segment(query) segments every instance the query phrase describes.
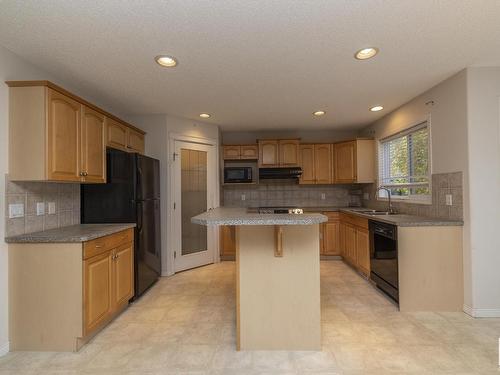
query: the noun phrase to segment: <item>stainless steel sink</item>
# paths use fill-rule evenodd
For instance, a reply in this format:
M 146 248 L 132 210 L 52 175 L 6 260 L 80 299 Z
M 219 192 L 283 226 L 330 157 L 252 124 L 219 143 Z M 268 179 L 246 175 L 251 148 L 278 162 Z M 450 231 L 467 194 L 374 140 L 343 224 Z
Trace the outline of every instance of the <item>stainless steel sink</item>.
M 362 211 L 358 211 L 358 212 L 369 215 L 375 215 L 373 216 L 380 215 L 394 215 L 397 213 L 388 211 L 372 210 L 364 210 Z

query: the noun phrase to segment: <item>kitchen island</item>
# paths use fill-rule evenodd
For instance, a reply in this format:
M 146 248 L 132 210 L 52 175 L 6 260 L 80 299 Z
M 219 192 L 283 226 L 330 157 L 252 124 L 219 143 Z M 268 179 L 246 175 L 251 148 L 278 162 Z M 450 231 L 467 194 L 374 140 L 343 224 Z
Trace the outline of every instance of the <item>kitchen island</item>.
M 226 208 L 220 207 L 194 217 L 191 222 L 202 225 L 236 225 L 236 279 L 237 346 L 238 350 L 321 350 L 320 281 L 319 236 L 319 224 L 327 221 L 327 217 L 317 213 L 295 214 L 266 214 L 252 213 L 242 208 Z

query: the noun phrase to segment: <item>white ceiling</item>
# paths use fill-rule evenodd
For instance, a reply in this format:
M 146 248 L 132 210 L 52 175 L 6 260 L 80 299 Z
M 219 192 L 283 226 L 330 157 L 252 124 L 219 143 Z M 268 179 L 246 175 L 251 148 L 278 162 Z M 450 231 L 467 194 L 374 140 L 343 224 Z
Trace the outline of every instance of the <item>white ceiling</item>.
M 130 114 L 165 113 L 198 120 L 199 112 L 209 112 L 214 116 L 206 122 L 218 124 L 225 130 L 274 129 L 334 129 L 361 127 L 373 121 L 466 66 L 475 65 L 500 65 L 500 1 L 496 0 L 216 0 L 145 0 L 141 1 L 105 0 L 100 1 L 36 0 L 26 1 L 0 0 L 0 44 L 65 80 L 93 89 L 105 100 Z M 381 53 L 369 62 L 353 60 L 354 51 L 366 46 L 378 46 Z M 154 56 L 164 53 L 178 57 L 179 65 L 174 70 L 161 68 L 153 62 Z M 384 105 L 385 111 L 371 114 L 367 108 L 377 104 Z M 315 119 L 310 113 L 318 109 L 327 110 L 327 116 Z

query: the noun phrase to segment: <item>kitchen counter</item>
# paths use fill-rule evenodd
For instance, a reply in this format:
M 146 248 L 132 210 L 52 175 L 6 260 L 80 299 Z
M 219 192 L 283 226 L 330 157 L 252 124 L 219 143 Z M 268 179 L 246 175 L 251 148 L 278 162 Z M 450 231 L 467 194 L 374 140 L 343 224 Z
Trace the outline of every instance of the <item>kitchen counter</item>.
M 133 223 L 124 223 L 122 224 L 83 224 L 75 225 L 20 235 L 5 238 L 6 243 L 75 243 L 84 242 L 116 233 L 137 226 Z
M 419 216 L 406 214 L 384 215 L 372 215 L 360 212 L 358 211 L 370 209 L 368 208 L 358 207 L 360 208 L 341 208 L 340 211 L 345 213 L 354 214 L 361 217 L 402 227 L 434 226 L 463 226 L 463 221 L 459 220 L 452 220 Z
M 191 219 L 191 223 L 208 226 L 211 225 L 233 225 L 237 226 L 246 225 L 311 225 L 328 221 L 327 217 L 321 214 L 317 213 L 291 214 L 269 214 L 249 213 L 246 208 L 231 208 L 219 207 L 196 216 Z

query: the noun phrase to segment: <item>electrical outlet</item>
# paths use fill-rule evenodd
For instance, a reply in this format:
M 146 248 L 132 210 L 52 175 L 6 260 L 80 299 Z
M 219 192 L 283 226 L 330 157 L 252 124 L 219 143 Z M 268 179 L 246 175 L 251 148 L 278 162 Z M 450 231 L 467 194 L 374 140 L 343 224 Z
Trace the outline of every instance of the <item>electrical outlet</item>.
M 246 200 L 246 195 L 245 194 L 241 194 L 241 200 L 244 201 Z
M 50 215 L 55 214 L 56 209 L 55 208 L 55 202 L 48 202 L 48 214 Z
M 39 216 L 40 216 L 45 214 L 45 203 L 43 202 L 37 202 L 36 205 L 36 215 Z
M 21 204 L 9 204 L 9 218 L 17 218 L 24 217 L 24 204 L 20 203 Z
M 321 200 L 325 200 L 326 198 L 326 194 L 325 193 L 321 193 Z
M 363 196 L 364 201 L 365 200 L 369 200 L 369 193 L 364 193 Z
M 445 197 L 446 201 L 446 205 L 451 206 L 452 204 L 452 195 L 450 194 L 446 194 Z

